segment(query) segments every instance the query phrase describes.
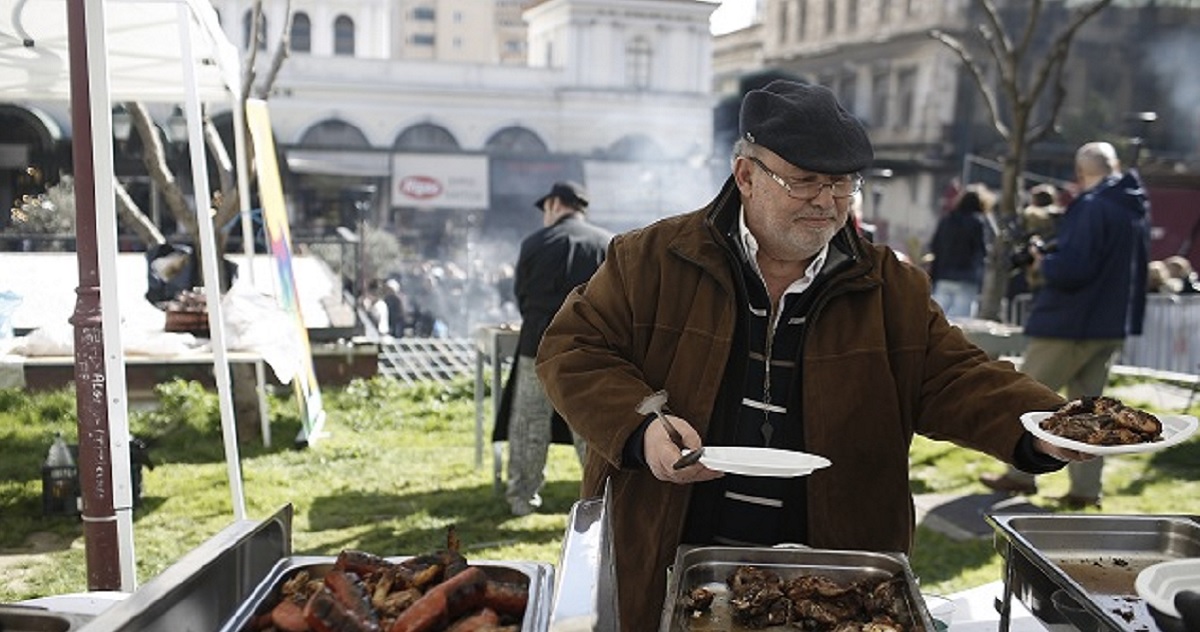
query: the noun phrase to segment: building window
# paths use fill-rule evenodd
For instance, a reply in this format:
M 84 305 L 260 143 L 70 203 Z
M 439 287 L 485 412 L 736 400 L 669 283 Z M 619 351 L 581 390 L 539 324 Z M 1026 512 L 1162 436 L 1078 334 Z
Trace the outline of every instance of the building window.
M 311 52 L 311 22 L 307 13 L 299 12 L 293 16 L 290 37 L 290 42 L 291 50 L 295 52 Z
M 252 28 L 253 10 L 247 10 L 244 15 L 243 20 L 243 40 L 244 48 L 248 50 L 252 44 L 251 39 L 256 36 Z M 265 14 L 259 14 L 259 27 L 257 35 L 257 48 L 260 50 L 266 50 L 266 42 L 267 24 Z
M 872 106 L 870 115 L 873 128 L 882 128 L 886 125 L 888 116 L 887 108 L 888 104 L 888 86 L 889 74 L 885 71 L 875 73 L 872 79 L 871 100 Z
M 855 72 L 851 71 L 847 71 L 841 76 L 839 88 L 840 99 L 843 105 L 848 111 L 857 115 L 858 111 L 857 102 L 857 76 Z
M 878 7 L 879 11 L 878 16 L 878 21 L 882 27 L 886 25 L 891 11 L 891 0 L 878 0 Z
M 435 43 L 435 36 L 432 34 L 419 33 L 411 35 L 410 41 L 413 45 L 426 46 L 433 46 Z
M 345 15 L 339 15 L 336 19 L 334 25 L 334 54 L 342 56 L 353 56 L 355 53 L 355 27 L 352 19 Z
M 782 44 L 786 43 L 791 24 L 790 17 L 793 10 L 793 2 L 782 2 L 777 5 L 778 13 L 778 22 L 781 26 L 778 32 L 778 42 Z
M 803 41 L 807 26 L 807 16 L 808 0 L 798 0 L 798 13 L 796 21 L 796 27 L 795 31 L 800 41 Z
M 639 36 L 630 41 L 626 49 L 626 69 L 628 85 L 636 89 L 645 89 L 650 86 L 651 64 L 652 50 L 649 42 L 643 37 Z
M 454 11 L 453 16 L 453 22 L 457 24 L 461 24 L 464 19 L 463 13 L 460 11 Z
M 406 128 L 397 138 L 394 144 L 394 149 L 401 150 L 447 150 L 458 151 L 459 143 L 449 131 L 443 127 L 432 123 L 423 123 Z
M 490 137 L 485 144 L 485 148 L 489 151 L 516 154 L 543 154 L 548 152 L 548 147 L 535 133 L 526 128 L 515 126 L 511 126 L 499 130 Z
M 907 129 L 914 125 L 916 90 L 916 69 L 910 68 L 899 71 L 897 78 L 897 107 L 896 124 L 898 128 Z
M 859 0 L 848 0 L 846 21 L 848 30 L 852 31 L 857 28 L 859 15 Z
M 826 0 L 825 13 L 825 27 L 827 35 L 835 32 L 836 28 L 836 9 L 838 0 Z
M 413 9 L 412 16 L 414 20 L 431 21 L 435 21 L 436 15 L 435 9 L 431 7 L 417 7 Z

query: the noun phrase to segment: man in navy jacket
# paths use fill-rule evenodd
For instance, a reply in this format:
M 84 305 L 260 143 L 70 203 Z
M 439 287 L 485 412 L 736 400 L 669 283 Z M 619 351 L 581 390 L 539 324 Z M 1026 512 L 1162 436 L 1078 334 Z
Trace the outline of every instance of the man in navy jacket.
M 1021 370 L 1053 389 L 1066 388 L 1068 399 L 1102 395 L 1110 369 L 1127 335 L 1141 335 L 1145 308 L 1149 242 L 1149 202 L 1139 177 L 1133 171 L 1122 173 L 1114 148 L 1107 142 L 1090 142 L 1078 148 L 1074 164 L 1080 193 L 1064 212 L 1054 244 L 1044 248 L 1031 247 L 1030 252 L 1046 283 L 1035 295 L 1024 330 L 1029 340 Z M 1060 501 L 1066 508 L 1100 507 L 1102 458 L 1069 464 L 1070 490 Z M 1036 494 L 1034 476 L 1011 468 L 1003 477 L 982 477 L 983 484 L 1000 491 Z

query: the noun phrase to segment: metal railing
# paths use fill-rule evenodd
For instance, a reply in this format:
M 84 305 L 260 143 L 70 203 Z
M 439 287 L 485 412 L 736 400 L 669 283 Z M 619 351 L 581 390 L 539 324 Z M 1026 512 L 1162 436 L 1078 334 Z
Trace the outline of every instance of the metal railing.
M 383 339 L 379 345 L 379 374 L 401 379 L 407 384 L 428 380 L 446 381 L 474 374 L 477 358 L 475 343 L 470 338 L 432 338 L 406 337 L 395 339 Z

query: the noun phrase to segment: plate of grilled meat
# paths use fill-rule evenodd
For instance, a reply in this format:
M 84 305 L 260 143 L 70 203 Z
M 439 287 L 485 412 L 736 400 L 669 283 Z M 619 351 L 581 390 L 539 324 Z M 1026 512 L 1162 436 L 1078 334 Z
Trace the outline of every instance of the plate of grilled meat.
M 1152 414 L 1143 410 L 1127 406 L 1115 398 L 1098 396 L 1073 400 L 1056 411 L 1024 413 L 1021 418 L 1024 427 L 1037 437 L 1057 446 L 1092 454 L 1101 455 L 1157 451 L 1183 442 L 1194 434 L 1198 425 L 1197 417 L 1188 415 Z

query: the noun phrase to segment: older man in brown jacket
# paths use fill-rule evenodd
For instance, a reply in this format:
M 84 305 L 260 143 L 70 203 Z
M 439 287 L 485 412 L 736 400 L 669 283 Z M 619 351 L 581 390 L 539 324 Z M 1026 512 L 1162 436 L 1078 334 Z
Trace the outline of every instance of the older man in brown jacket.
M 709 206 L 616 237 L 599 272 L 570 296 L 549 327 L 539 348 L 537 369 L 557 410 L 588 443 L 582 495 L 596 497 L 610 479 L 620 618 L 624 630 L 657 630 L 667 571 L 680 545 L 801 543 L 820 548 L 908 552 L 913 541 L 914 511 L 909 485 L 908 450 L 915 433 L 956 443 L 1044 473 L 1085 456 L 1060 450 L 1029 435 L 1018 421 L 1024 411 L 1056 409 L 1064 401 L 1056 394 L 973 346 L 932 301 L 925 272 L 899 260 L 889 248 L 866 243 L 848 222 L 849 198 L 861 187 L 857 174 L 873 156 L 863 127 L 822 87 L 775 81 L 745 98 L 730 179 Z M 681 454 L 661 423 L 637 411 L 640 401 L 661 388 L 669 393 L 670 418 L 688 447 L 741 445 L 809 452 L 828 458 L 832 464 L 807 476 L 775 480 L 722 473 L 700 463 L 673 470 Z

